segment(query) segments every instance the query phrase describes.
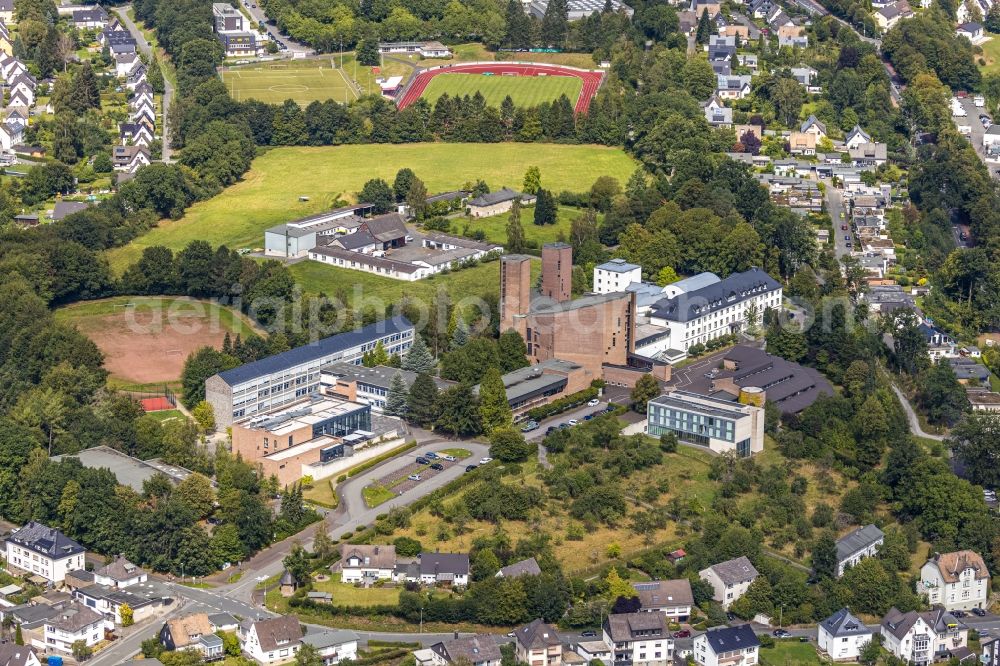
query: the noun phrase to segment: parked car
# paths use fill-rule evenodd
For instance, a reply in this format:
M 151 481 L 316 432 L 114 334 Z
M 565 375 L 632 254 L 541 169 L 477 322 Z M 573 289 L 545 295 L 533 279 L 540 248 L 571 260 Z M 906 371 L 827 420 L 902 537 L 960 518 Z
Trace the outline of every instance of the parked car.
M 592 630 L 586 630 L 582 632 L 581 633 L 581 637 L 589 638 L 596 637 L 596 631 Z
M 571 419 L 567 422 L 569 426 L 573 426 L 578 424 L 580 420 L 576 419 Z
M 492 462 L 493 458 L 486 456 L 488 457 L 485 457 L 481 458 L 478 464 L 480 465 L 484 465 L 490 463 L 488 462 Z
M 454 456 L 446 454 L 440 456 L 443 460 L 451 462 L 453 462 L 457 459 Z
M 521 432 L 529 432 L 535 430 L 539 428 L 539 424 L 535 421 L 531 420 L 524 424 L 521 428 Z
M 429 459 L 437 459 L 438 457 L 437 453 L 432 452 L 428 452 L 423 456 Z
M 613 405 L 609 404 L 603 411 L 609 414 L 615 411 L 615 407 Z
M 596 398 L 595 398 L 587 402 L 587 406 L 593 407 L 598 405 L 600 401 Z
M 556 426 L 549 426 L 547 429 L 545 434 L 548 435 L 558 429 Z
M 673 635 L 674 638 L 687 638 L 691 636 L 691 631 L 686 629 L 682 629 L 682 630 L 675 632 Z
M 435 463 L 431 465 L 430 464 L 430 469 L 440 471 L 445 469 L 443 465 L 440 463 Z
M 423 457 L 417 457 L 416 459 L 416 463 L 422 465 L 426 465 L 430 464 L 430 461 Z
M 971 611 L 973 614 L 979 617 L 983 617 L 987 615 L 987 611 L 981 608 L 973 608 Z M 980 635 L 982 635 L 985 633 L 983 631 L 979 631 Z
M 422 477 L 418 474 L 412 474 L 408 476 L 408 480 L 415 481 L 420 481 Z
M 845 224 L 844 224 L 842 225 L 841 226 L 841 230 L 846 231 L 848 228 L 849 227 Z
M 845 235 L 844 238 L 845 241 L 850 241 L 851 239 L 850 235 L 848 234 L 849 235 Z
M 789 632 L 783 629 L 777 629 L 772 632 L 774 637 L 779 638 L 787 638 L 791 636 Z
M 953 610 L 955 611 L 951 611 L 951 613 L 954 617 L 959 618 L 965 617 L 967 615 L 964 611 L 958 610 Z
M 588 421 L 594 418 L 595 416 L 595 414 L 591 413 L 593 414 L 587 414 L 583 419 L 584 421 Z
M 466 472 L 469 472 L 474 470 L 477 469 L 477 465 L 469 465 L 467 466 L 466 467 Z

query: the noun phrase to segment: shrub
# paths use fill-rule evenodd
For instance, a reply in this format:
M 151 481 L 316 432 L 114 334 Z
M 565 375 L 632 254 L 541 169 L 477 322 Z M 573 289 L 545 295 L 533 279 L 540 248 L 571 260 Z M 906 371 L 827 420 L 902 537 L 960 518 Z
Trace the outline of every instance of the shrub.
M 350 538 L 353 534 L 353 532 L 351 531 L 347 531 L 341 535 L 341 540 L 346 540 Z

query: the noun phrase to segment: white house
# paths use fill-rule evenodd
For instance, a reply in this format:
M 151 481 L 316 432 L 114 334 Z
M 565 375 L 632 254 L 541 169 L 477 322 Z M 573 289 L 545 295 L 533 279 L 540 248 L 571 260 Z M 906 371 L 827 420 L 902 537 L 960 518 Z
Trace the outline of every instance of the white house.
M 967 22 L 959 25 L 956 30 L 956 36 L 966 38 L 973 44 L 978 44 L 984 41 L 984 30 L 982 24 L 975 22 Z
M 468 585 L 470 568 L 468 553 L 453 553 L 425 552 L 420 555 L 419 571 L 421 583 L 425 585 L 433 585 L 446 583 L 456 587 L 464 587 Z
M 858 661 L 862 647 L 873 639 L 875 630 L 867 626 L 845 607 L 819 623 L 817 630 L 817 641 L 820 652 L 825 654 L 835 661 Z
M 9 122 L 0 123 L 0 147 L 4 150 L 11 150 L 16 145 L 24 143 L 24 129 L 22 125 Z
M 115 560 L 94 572 L 94 583 L 111 587 L 124 588 L 146 582 L 148 576 L 147 572 L 129 561 L 123 556 L 118 556 Z
M 8 537 L 5 543 L 6 552 L 5 556 L 9 566 L 33 574 L 37 574 L 52 583 L 59 583 L 63 581 L 67 572 L 84 568 L 84 556 L 85 550 L 82 546 L 59 531 L 37 522 L 31 521 Z
M 875 556 L 884 541 L 884 534 L 876 525 L 871 524 L 854 530 L 838 540 L 836 544 L 837 556 L 837 567 L 836 574 L 838 578 L 844 574 L 845 569 L 849 566 L 856 566 L 862 559 Z
M 328 630 L 312 631 L 303 636 L 302 643 L 315 647 L 325 666 L 331 666 L 345 660 L 357 660 L 359 636 L 354 632 L 349 630 L 340 630 L 326 629 Z
M 847 134 L 844 144 L 848 149 L 855 148 L 867 143 L 872 143 L 872 137 L 862 129 L 859 125 L 855 125 L 853 129 Z
M 47 650 L 56 650 L 67 653 L 72 653 L 72 645 L 78 641 L 82 641 L 88 646 L 92 646 L 104 639 L 104 630 L 107 622 L 101 613 L 77 603 L 68 603 L 56 616 L 46 620 L 44 627 L 44 642 Z
M 937 610 L 920 613 L 914 611 L 903 613 L 894 607 L 884 616 L 880 629 L 883 647 L 900 659 L 918 666 L 926 666 L 939 658 L 946 656 L 950 651 L 967 646 L 968 628 L 947 611 Z
M 240 628 L 238 635 L 242 652 L 262 666 L 292 661 L 301 645 L 303 635 L 297 616 L 281 616 L 273 618 L 245 622 Z
M 825 124 L 818 120 L 815 115 L 810 115 L 808 119 L 801 124 L 800 132 L 807 134 L 813 134 L 818 140 L 827 137 Z
M 987 608 L 990 588 L 989 572 L 981 556 L 973 551 L 966 550 L 949 553 L 936 554 L 923 565 L 916 586 L 917 593 L 927 598 L 929 604 L 942 607 L 948 610 L 966 610 L 974 608 Z
M 603 626 L 603 636 L 605 643 L 612 647 L 614 664 L 627 663 L 636 666 L 665 666 L 673 661 L 674 642 L 668 629 L 666 616 L 660 613 L 637 613 L 610 614 L 606 619 Z
M 641 266 L 629 263 L 622 259 L 616 258 L 599 265 L 595 266 L 593 276 L 593 292 L 601 294 L 624 292 L 629 285 L 636 282 L 641 282 Z
M 752 666 L 758 662 L 760 643 L 750 624 L 744 624 L 736 627 L 717 627 L 697 636 L 694 640 L 693 654 L 695 662 L 701 666 Z
M 742 596 L 759 574 L 747 557 L 741 557 L 715 564 L 699 572 L 699 577 L 712 585 L 714 591 L 713 599 L 720 603 L 724 608 L 728 609 L 730 605 Z
M 637 593 L 641 604 L 640 612 L 658 612 L 664 614 L 670 622 L 686 622 L 691 614 L 691 610 L 694 604 L 693 594 L 690 582 L 686 577 L 681 579 L 634 583 L 633 586 Z
M 363 582 L 366 578 L 370 580 L 387 579 L 392 577 L 396 562 L 395 545 L 363 545 L 341 544 L 341 581 L 347 583 Z

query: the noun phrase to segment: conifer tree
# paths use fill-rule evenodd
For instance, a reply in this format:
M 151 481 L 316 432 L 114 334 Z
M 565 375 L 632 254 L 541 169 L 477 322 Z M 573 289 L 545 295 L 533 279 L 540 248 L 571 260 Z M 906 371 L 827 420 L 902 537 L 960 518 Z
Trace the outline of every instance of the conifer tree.
M 387 415 L 399 417 L 405 417 L 407 410 L 407 403 L 408 393 L 405 381 L 400 373 L 396 371 L 391 380 L 384 408 L 384 411 Z

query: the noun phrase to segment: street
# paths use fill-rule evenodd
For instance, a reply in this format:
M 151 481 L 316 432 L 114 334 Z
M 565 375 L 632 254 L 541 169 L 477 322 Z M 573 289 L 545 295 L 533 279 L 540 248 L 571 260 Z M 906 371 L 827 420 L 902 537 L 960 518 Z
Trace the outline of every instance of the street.
M 833 227 L 833 240 L 835 255 L 838 260 L 852 251 L 847 245 L 848 238 L 853 236 L 850 221 L 847 217 L 841 190 L 833 185 L 832 179 L 824 179 L 826 203 L 828 212 L 831 218 Z M 842 229 L 846 224 L 847 230 Z

